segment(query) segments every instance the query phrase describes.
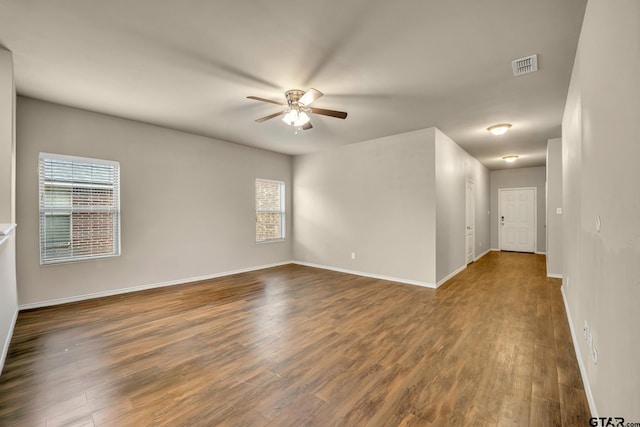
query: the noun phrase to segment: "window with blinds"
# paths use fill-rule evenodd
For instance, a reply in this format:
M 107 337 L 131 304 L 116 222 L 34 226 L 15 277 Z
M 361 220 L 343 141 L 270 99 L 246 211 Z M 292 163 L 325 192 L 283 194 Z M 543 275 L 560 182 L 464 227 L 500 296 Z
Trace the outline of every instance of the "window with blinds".
M 119 162 L 41 153 L 39 159 L 39 211 L 40 233 L 40 254 L 41 264 L 51 264 L 116 256 L 120 255 L 120 227 Z
M 267 180 L 263 179 L 256 179 L 255 186 L 256 222 L 256 242 L 265 242 L 283 240 L 285 237 L 285 183 L 280 181 Z

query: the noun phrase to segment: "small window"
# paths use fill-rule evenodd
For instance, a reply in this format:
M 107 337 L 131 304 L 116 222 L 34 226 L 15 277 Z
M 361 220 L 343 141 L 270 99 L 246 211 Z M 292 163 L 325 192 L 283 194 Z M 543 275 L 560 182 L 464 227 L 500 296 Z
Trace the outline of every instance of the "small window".
M 255 185 L 256 223 L 256 242 L 263 242 L 283 240 L 285 237 L 285 183 L 280 181 L 276 181 L 260 179 L 256 179 Z
M 41 264 L 50 264 L 115 256 L 120 255 L 120 209 L 119 186 L 119 162 L 40 153 L 39 162 L 39 188 L 40 254 Z

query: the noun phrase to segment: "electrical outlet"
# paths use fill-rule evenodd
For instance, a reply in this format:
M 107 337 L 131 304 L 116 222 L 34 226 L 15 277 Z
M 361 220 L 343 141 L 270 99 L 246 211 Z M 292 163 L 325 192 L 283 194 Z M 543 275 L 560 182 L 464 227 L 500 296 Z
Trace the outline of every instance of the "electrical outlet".
M 590 334 L 589 329 L 589 327 L 587 323 L 585 319 L 583 330 L 584 337 L 585 341 L 589 341 L 588 340 Z
M 353 252 L 351 254 L 351 259 L 354 260 L 356 259 L 356 254 L 357 253 Z

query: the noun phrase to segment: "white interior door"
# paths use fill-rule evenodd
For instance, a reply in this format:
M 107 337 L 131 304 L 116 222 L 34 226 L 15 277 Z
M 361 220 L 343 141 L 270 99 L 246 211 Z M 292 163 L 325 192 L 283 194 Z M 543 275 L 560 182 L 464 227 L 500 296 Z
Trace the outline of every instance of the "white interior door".
M 474 261 L 475 257 L 475 205 L 474 184 L 467 180 L 466 187 L 466 263 L 468 264 Z
M 536 188 L 518 188 L 516 189 L 499 189 L 499 216 L 500 250 L 524 252 L 535 252 L 536 218 Z

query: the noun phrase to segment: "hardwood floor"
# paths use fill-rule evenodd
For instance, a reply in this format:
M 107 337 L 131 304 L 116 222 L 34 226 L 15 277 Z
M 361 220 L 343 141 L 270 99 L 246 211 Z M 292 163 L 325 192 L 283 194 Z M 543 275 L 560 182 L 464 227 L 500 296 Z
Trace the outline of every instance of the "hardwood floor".
M 546 279 L 544 255 L 491 252 L 436 290 L 293 265 L 230 276 L 214 280 L 80 302 L 20 313 L 0 383 L 0 426 L 143 426 L 147 425 L 232 426 L 445 426 L 462 425 L 585 426 L 590 417 L 557 279 Z

